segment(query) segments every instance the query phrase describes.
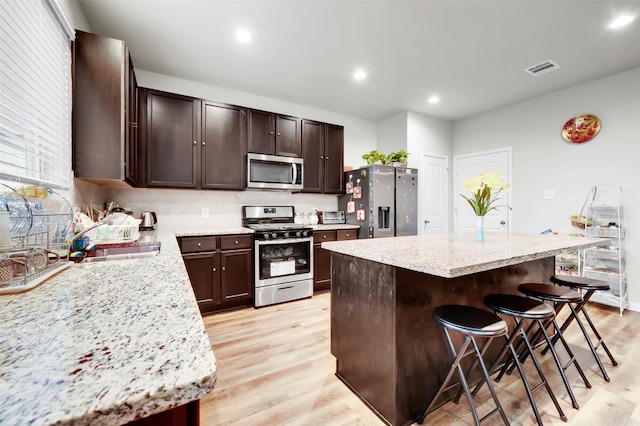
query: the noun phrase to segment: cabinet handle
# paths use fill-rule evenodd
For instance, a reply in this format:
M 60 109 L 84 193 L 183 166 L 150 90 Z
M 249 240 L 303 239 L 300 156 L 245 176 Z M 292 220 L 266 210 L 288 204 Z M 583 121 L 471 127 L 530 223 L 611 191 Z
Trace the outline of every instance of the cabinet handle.
M 350 234 L 348 233 L 345 234 L 346 237 L 350 237 Z
M 240 243 L 236 240 L 235 243 L 237 245 Z
M 197 145 L 197 141 L 194 140 L 193 143 L 195 145 Z
M 321 154 L 320 159 L 324 159 L 324 156 L 322 155 Z
M 269 132 L 270 135 L 274 135 L 274 132 L 272 131 Z
M 214 272 L 216 272 L 216 268 L 214 266 L 213 271 Z
M 225 271 L 226 269 L 225 265 L 224 267 L 223 265 L 222 270 Z
M 278 136 L 282 135 L 278 132 L 277 135 Z
M 323 235 L 323 239 L 326 239 L 328 237 L 325 235 Z
M 204 140 L 202 143 L 202 146 L 205 146 L 206 144 L 206 143 Z
M 197 245 L 199 247 L 201 247 L 201 242 L 198 242 Z

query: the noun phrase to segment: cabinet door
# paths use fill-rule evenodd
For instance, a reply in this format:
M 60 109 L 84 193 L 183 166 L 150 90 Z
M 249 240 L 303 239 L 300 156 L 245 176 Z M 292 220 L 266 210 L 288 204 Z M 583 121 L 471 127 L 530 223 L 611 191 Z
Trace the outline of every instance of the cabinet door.
M 126 113 L 127 133 L 125 141 L 125 180 L 134 186 L 137 185 L 139 178 L 139 172 L 140 152 L 138 144 L 137 130 L 138 126 L 138 102 L 139 98 L 138 93 L 138 87 L 133 65 L 131 61 L 130 55 L 127 55 L 127 67 L 128 71 L 127 78 L 128 99 Z
M 199 149 L 198 142 L 199 138 L 199 101 L 192 98 L 153 90 L 149 90 L 147 97 L 146 138 L 147 168 L 147 186 L 190 188 L 197 187 L 197 169 Z
M 320 244 L 314 244 L 314 291 L 326 290 L 330 288 L 331 280 L 331 252 L 321 248 Z
M 243 249 L 243 250 L 221 251 L 221 265 L 222 269 L 221 276 L 221 291 L 222 301 L 225 302 L 241 298 L 250 298 L 252 295 L 253 280 L 252 282 L 252 262 L 253 258 L 251 249 Z
M 246 112 L 242 107 L 204 102 L 202 114 L 203 119 L 202 132 L 202 145 L 201 152 L 202 158 L 200 175 L 201 175 L 201 188 L 224 189 L 233 189 L 242 190 L 245 186 L 245 171 L 246 167 L 244 159 L 246 152 Z
M 277 115 L 275 119 L 276 124 L 275 128 L 276 132 L 276 139 L 275 154 L 278 155 L 294 157 L 301 157 L 300 124 L 300 119 L 295 117 Z
M 128 92 L 125 88 L 125 75 L 128 71 L 125 67 L 125 45 L 122 41 L 77 30 L 73 48 L 73 98 L 72 121 L 73 156 L 73 169 L 76 178 L 116 179 L 124 180 L 124 173 L 125 113 L 126 97 Z
M 326 137 L 324 153 L 325 154 L 324 177 L 325 182 L 324 193 L 339 194 L 344 194 L 344 175 L 343 171 L 344 165 L 343 155 L 344 147 L 344 127 L 327 124 L 326 131 Z
M 247 112 L 248 116 L 248 144 L 247 148 L 248 152 L 272 155 L 275 153 L 275 115 L 269 112 L 249 109 Z
M 301 125 L 301 139 L 302 157 L 304 160 L 304 176 L 303 181 L 304 187 L 303 192 L 321 193 L 324 189 L 324 159 L 325 133 L 325 124 L 309 120 L 302 120 Z
M 219 280 L 220 274 L 220 259 L 217 252 L 201 252 L 203 253 L 184 254 L 183 258 L 196 299 L 202 311 L 206 311 L 210 305 L 219 304 L 221 300 Z

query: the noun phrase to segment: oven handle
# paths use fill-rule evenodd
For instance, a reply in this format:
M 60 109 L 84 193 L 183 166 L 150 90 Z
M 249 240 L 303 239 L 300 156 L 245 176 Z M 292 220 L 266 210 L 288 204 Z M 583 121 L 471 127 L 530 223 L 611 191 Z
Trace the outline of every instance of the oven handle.
M 294 184 L 296 184 L 297 180 L 297 167 L 295 163 L 292 163 L 293 178 L 291 183 Z
M 290 238 L 286 239 L 266 240 L 255 240 L 256 247 L 260 246 L 269 245 L 279 244 L 296 243 L 302 243 L 307 242 L 312 243 L 314 237 L 304 237 L 300 238 Z

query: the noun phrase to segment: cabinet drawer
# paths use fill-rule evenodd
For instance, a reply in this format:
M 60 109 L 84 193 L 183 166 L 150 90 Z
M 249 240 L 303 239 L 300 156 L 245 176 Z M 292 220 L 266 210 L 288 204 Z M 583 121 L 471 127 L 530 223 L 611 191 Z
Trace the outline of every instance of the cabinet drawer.
M 248 234 L 246 235 L 230 235 L 221 237 L 221 250 L 229 250 L 238 249 L 251 248 L 253 241 L 253 235 Z
M 316 231 L 313 233 L 314 243 L 318 243 L 332 241 L 336 241 L 336 231 L 332 230 L 333 231 Z
M 337 233 L 337 239 L 338 241 L 349 240 L 357 239 L 357 235 L 358 231 L 357 229 L 351 229 L 347 230 L 338 230 Z
M 181 252 L 184 253 L 198 252 L 211 251 L 215 251 L 217 247 L 217 236 L 203 236 L 201 237 L 181 237 Z

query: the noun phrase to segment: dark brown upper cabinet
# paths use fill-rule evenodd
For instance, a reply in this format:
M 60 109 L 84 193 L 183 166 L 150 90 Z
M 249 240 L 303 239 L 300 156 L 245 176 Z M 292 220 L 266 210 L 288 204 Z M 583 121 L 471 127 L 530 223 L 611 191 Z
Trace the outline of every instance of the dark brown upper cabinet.
M 136 135 L 137 121 L 136 112 L 137 86 L 128 48 L 123 41 L 77 30 L 73 48 L 73 99 L 72 120 L 73 166 L 75 177 L 96 180 L 124 180 L 135 185 L 138 179 L 138 165 L 139 149 Z
M 282 115 L 264 111 L 248 109 L 248 133 L 247 152 L 271 155 L 277 155 L 295 157 L 301 157 L 300 118 Z
M 303 192 L 332 194 L 340 194 L 344 192 L 343 171 L 344 127 L 304 119 L 301 122 L 301 141 L 304 164 L 304 187 Z
M 198 167 L 200 155 L 200 116 L 201 100 L 190 97 L 148 89 L 141 89 L 141 102 L 145 103 L 144 113 L 145 117 L 144 132 L 144 142 L 146 153 L 146 186 L 153 187 L 198 188 Z
M 242 190 L 245 186 L 245 171 L 246 139 L 247 117 L 245 109 L 237 106 L 213 103 L 204 101 L 202 109 L 202 115 L 201 176 L 201 187 L 211 189 L 227 189 Z
M 246 110 L 238 106 L 214 103 L 180 95 L 148 89 L 141 89 L 141 102 L 144 106 L 140 113 L 145 117 L 142 130 L 146 154 L 146 185 L 152 187 L 157 187 L 242 190 L 245 186 L 246 123 Z

